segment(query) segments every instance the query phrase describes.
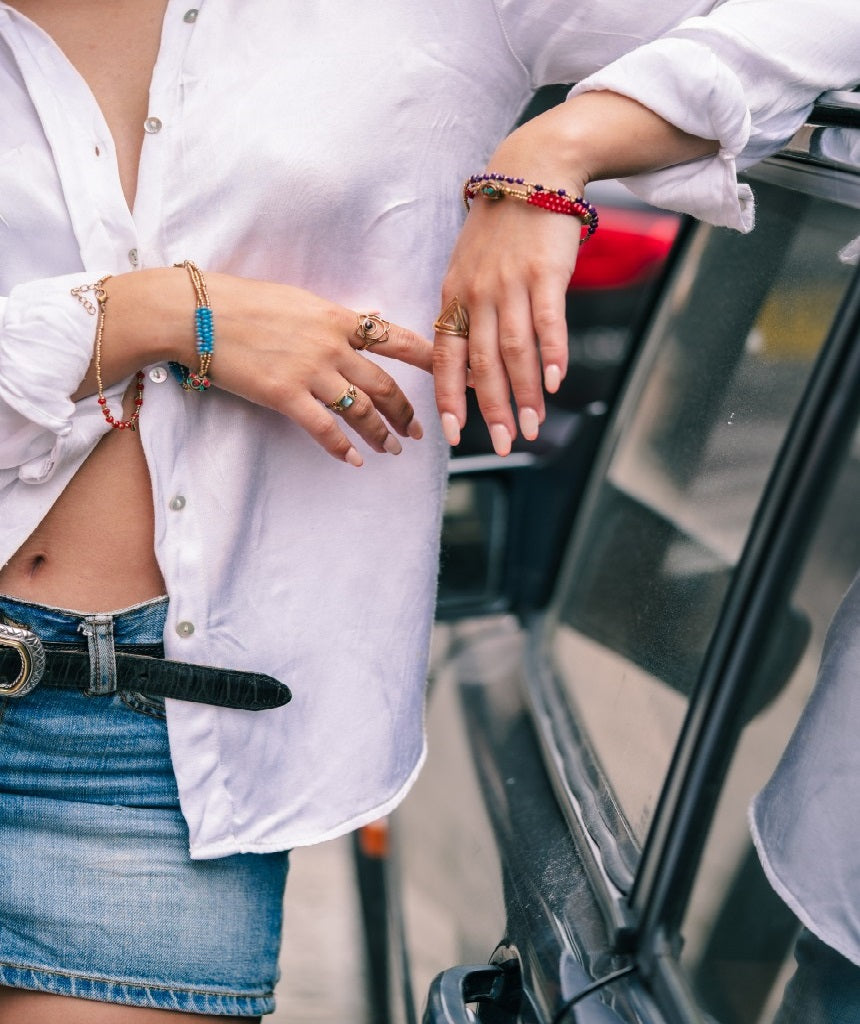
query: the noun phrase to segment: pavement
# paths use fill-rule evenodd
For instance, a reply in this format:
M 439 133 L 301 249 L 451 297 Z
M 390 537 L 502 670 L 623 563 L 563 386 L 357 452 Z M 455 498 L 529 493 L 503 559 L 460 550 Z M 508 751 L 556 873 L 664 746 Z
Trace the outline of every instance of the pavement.
M 292 852 L 285 902 L 284 937 L 281 954 L 281 980 L 276 988 L 277 1010 L 263 1019 L 264 1024 L 364 1024 L 366 1017 L 362 953 L 360 938 L 358 899 L 351 856 L 351 838 L 347 837 Z

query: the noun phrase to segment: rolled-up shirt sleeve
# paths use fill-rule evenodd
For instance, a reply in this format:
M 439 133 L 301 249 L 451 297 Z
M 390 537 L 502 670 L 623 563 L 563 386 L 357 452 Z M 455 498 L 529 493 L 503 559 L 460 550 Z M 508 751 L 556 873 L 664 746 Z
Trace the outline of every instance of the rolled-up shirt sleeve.
M 96 402 L 76 403 L 71 398 L 85 375 L 92 358 L 96 320 L 71 294 L 71 288 L 93 281 L 92 273 L 70 275 L 20 284 L 13 288 L 8 296 L 0 298 L 0 469 L 18 469 L 22 479 L 38 483 L 51 475 L 79 418 L 87 419 L 89 430 L 101 418 Z M 111 387 L 111 392 L 122 392 L 124 382 Z
M 624 183 L 640 197 L 656 205 L 694 215 L 711 223 L 747 231 L 753 226 L 753 203 L 750 188 L 737 182 L 736 171 L 780 149 L 805 120 L 817 96 L 826 90 L 853 87 L 860 79 L 860 11 L 855 0 L 833 0 L 824 8 L 814 0 L 730 0 L 707 15 L 688 19 L 655 40 L 635 48 L 579 82 L 570 95 L 596 90 L 609 90 L 631 97 L 688 133 L 719 142 L 719 151 L 711 157 L 624 179 Z

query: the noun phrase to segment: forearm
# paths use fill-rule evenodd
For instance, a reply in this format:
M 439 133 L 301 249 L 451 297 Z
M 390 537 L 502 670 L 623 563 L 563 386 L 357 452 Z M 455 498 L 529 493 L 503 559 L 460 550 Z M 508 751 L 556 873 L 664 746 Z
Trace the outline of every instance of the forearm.
M 330 410 L 341 413 L 343 420 L 376 451 L 397 454 L 402 447 L 390 430 L 417 439 L 423 434 L 409 402 L 396 382 L 375 362 L 361 355 L 370 342 L 355 312 L 295 286 L 206 272 L 205 281 L 215 323 L 211 379 L 220 389 L 291 418 L 333 456 L 360 467 L 362 458 Z M 98 322 L 93 315 L 92 330 L 97 339 L 90 364 L 73 399 L 87 398 L 101 386 L 104 391 L 150 363 L 173 359 L 193 369 L 198 366 L 195 313 L 199 295 L 186 268 L 169 267 L 119 275 L 105 280 L 101 340 L 98 344 Z M 381 320 L 385 335 L 372 339 L 383 356 L 429 370 L 432 350 L 430 343 L 404 328 Z M 95 293 L 84 292 L 95 313 Z
M 635 100 L 609 91 L 595 91 L 576 96 L 521 126 L 503 141 L 488 162 L 488 169 L 516 176 L 554 188 L 563 187 L 579 195 L 590 180 L 624 177 L 698 159 L 718 152 L 718 142 L 687 134 Z
M 108 387 L 117 381 L 129 376 L 142 367 L 161 360 L 176 360 L 192 366 L 196 360 L 193 312 L 196 299 L 185 269 L 169 267 L 146 270 L 114 276 L 105 282 L 106 301 L 104 311 L 104 325 L 99 365 L 103 386 Z M 96 393 L 96 358 L 95 353 L 85 376 L 72 398 L 76 400 Z M 95 303 L 94 294 L 90 292 L 87 296 Z M 93 330 L 95 334 L 96 325 L 94 316 Z

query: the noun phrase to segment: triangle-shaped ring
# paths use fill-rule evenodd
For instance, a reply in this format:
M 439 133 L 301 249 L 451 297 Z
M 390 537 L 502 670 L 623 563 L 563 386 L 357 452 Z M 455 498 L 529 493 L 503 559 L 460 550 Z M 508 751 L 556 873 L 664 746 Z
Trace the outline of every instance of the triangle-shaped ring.
M 455 295 L 444 308 L 433 324 L 435 332 L 468 338 L 469 334 L 469 321 L 468 314 Z

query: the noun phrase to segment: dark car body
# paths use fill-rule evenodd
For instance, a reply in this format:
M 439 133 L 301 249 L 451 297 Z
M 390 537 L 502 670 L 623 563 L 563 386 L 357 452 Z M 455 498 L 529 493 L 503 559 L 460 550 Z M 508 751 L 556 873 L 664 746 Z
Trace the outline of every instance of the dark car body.
M 797 922 L 766 882 L 750 839 L 747 806 L 773 770 L 811 690 L 828 621 L 860 564 L 860 431 L 860 244 L 860 106 L 857 94 L 829 94 L 815 108 L 814 123 L 786 151 L 747 172 L 757 200 L 757 228 L 748 236 L 685 221 L 645 321 L 616 363 L 617 384 L 608 392 L 555 409 L 541 443 L 503 460 L 484 454 L 453 460 L 435 657 L 427 710 L 429 757 L 424 773 L 391 822 L 391 847 L 374 891 L 385 896 L 384 914 L 365 890 L 375 1022 L 520 1024 L 694 1024 L 767 1024 L 791 969 Z

